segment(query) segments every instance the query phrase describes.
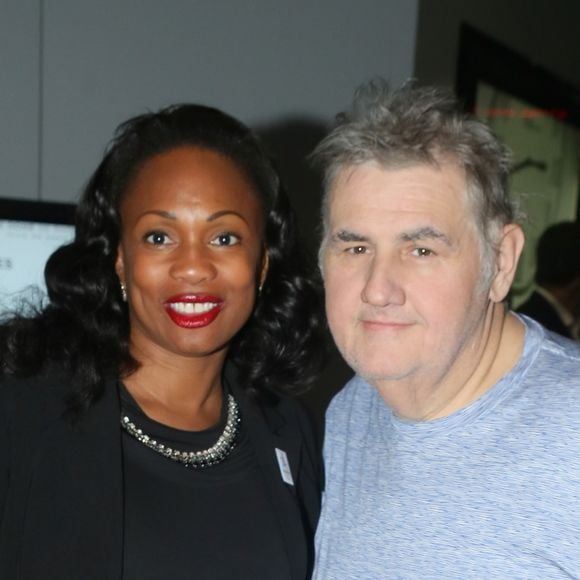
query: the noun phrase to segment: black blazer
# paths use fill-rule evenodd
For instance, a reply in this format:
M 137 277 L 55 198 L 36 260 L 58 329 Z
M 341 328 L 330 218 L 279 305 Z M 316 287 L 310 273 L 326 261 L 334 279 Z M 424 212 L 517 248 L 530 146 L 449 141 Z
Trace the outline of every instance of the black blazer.
M 122 457 L 119 401 L 115 381 L 110 381 L 102 398 L 92 406 L 76 427 L 63 419 L 63 396 L 70 384 L 65 376 L 52 376 L 25 380 L 9 380 L 0 385 L 0 578 L 8 580 L 121 580 L 123 551 L 123 512 Z M 321 469 L 317 447 L 309 422 L 297 404 L 287 399 L 280 399 L 272 406 L 258 405 L 238 389 L 234 388 L 245 424 L 253 443 L 286 546 L 287 566 L 280 570 L 279 579 L 302 580 L 310 576 L 313 554 L 312 539 L 319 511 L 320 481 Z M 284 450 L 288 457 L 295 486 L 283 483 L 275 452 L 276 448 Z
M 517 312 L 524 314 L 536 320 L 546 328 L 568 338 L 573 338 L 569 328 L 564 324 L 554 307 L 538 292 L 534 291 L 530 296 L 528 300 L 517 309 Z

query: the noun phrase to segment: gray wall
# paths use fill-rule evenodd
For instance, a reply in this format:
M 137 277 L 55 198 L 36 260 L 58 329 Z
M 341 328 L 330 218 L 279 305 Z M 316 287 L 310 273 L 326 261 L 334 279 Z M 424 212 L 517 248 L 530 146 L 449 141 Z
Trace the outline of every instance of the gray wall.
M 460 21 L 465 21 L 496 40 L 567 81 L 580 86 L 580 2 L 576 0 L 421 0 L 418 19 L 415 75 L 421 83 L 454 86 L 458 49 Z
M 378 73 L 399 82 L 413 73 L 417 0 L 318 0 L 167 0 L 102 0 L 94 3 L 87 0 L 0 0 L 0 67 L 2 83 L 0 94 L 0 122 L 3 129 L 0 153 L 0 196 L 72 202 L 96 165 L 117 124 L 131 115 L 175 102 L 192 101 L 213 104 L 260 128 L 326 124 L 333 114 L 347 103 L 356 84 Z

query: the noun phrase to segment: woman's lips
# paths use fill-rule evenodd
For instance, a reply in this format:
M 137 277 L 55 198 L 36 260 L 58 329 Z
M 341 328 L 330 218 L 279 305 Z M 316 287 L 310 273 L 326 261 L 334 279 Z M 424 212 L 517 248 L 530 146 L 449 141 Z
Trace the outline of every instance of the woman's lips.
M 180 295 L 168 299 L 164 304 L 166 311 L 173 322 L 180 327 L 192 329 L 204 327 L 212 323 L 219 314 L 223 306 L 223 302 L 220 298 L 210 295 Z

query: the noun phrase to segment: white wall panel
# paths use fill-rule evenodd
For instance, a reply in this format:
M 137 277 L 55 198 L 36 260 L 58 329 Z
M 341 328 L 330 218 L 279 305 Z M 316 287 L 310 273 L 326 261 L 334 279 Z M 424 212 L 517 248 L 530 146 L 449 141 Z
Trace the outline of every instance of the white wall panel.
M 99 2 L 63 0 L 45 3 L 42 197 L 46 199 L 72 200 L 98 161 L 115 126 L 130 115 L 178 101 L 202 102 L 221 107 L 249 123 L 263 126 L 289 119 L 302 118 L 326 121 L 349 101 L 355 85 L 379 73 L 397 82 L 411 75 L 413 65 L 417 0 L 325 0 L 316 2 L 308 0 L 172 0 L 162 3 L 155 0 L 103 0 Z

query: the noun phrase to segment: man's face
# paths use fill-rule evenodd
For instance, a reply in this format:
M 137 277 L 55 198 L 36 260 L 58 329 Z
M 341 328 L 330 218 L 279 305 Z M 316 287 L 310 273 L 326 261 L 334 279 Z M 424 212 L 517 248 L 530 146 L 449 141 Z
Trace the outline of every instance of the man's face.
M 326 309 L 331 332 L 344 358 L 355 371 L 376 386 L 385 381 L 408 380 L 433 384 L 443 381 L 459 365 L 469 369 L 477 355 L 477 345 L 482 332 L 488 300 L 487 291 L 481 289 L 482 264 L 476 228 L 466 193 L 467 187 L 463 172 L 451 163 L 439 166 L 419 165 L 397 170 L 384 169 L 372 162 L 359 166 L 344 168 L 337 176 L 331 189 L 327 232 L 322 253 L 322 263 L 326 292 Z

